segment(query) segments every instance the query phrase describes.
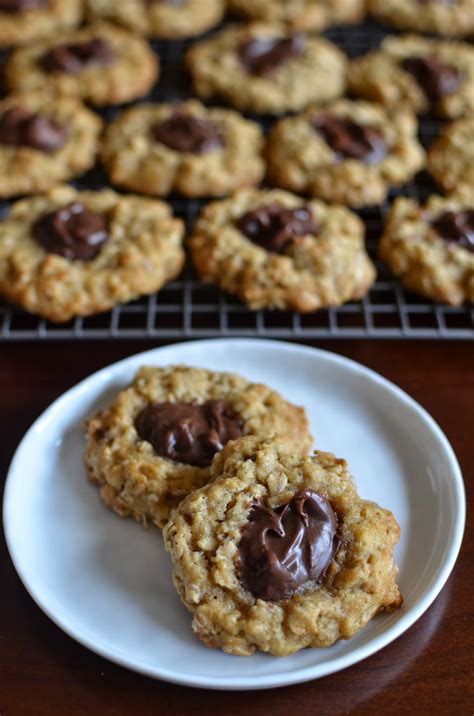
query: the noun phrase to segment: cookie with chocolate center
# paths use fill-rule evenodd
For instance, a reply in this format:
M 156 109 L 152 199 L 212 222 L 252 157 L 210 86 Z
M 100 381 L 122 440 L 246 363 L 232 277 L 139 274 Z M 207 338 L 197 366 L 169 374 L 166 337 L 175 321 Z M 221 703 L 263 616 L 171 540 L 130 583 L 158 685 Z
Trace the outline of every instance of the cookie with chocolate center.
M 83 12 L 83 5 L 82 0 L 0 0 L 0 47 L 6 47 L 16 45 L 22 45 L 42 39 L 62 31 L 74 28 L 81 23 Z

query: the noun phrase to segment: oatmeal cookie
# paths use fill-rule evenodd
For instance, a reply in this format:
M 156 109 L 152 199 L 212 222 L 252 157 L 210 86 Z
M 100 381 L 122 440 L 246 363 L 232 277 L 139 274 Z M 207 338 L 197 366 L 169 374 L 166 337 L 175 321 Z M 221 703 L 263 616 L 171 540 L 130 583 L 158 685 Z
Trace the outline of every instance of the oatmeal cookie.
M 349 639 L 369 622 L 378 612 L 398 608 L 403 601 L 396 583 L 397 571 L 392 552 L 399 537 L 399 527 L 391 512 L 359 497 L 345 461 L 325 452 L 317 452 L 311 457 L 296 456 L 287 446 L 274 441 L 245 437 L 229 443 L 214 459 L 211 468 L 211 481 L 185 499 L 172 515 L 164 530 L 165 545 L 173 564 L 173 580 L 181 600 L 193 616 L 192 630 L 207 646 L 238 655 L 249 655 L 258 650 L 284 656 L 307 647 L 326 647 L 341 639 Z
M 474 118 L 460 120 L 445 127 L 438 138 L 431 146 L 428 155 L 428 170 L 440 186 L 446 191 L 450 192 L 459 190 L 461 186 L 466 185 L 474 191 Z
M 234 111 L 218 108 L 208 109 L 195 100 L 176 105 L 141 105 L 127 111 L 108 127 L 102 144 L 101 157 L 112 183 L 146 194 L 163 196 L 175 191 L 189 197 L 220 196 L 240 187 L 257 184 L 263 177 L 265 169 L 262 132 L 257 124 L 245 119 Z
M 57 32 L 75 27 L 82 21 L 82 0 L 0 0 L 0 47 L 24 44 L 32 42 L 51 35 Z
M 87 0 L 88 16 L 93 20 L 101 19 L 117 23 L 137 33 L 160 39 L 180 39 L 196 36 L 209 30 L 222 20 L 225 10 L 225 0 L 182 0 L 178 2 L 174 0 L 119 0 Z
M 35 91 L 11 95 L 0 101 L 0 197 L 7 197 L 44 191 L 59 183 L 82 173 L 94 164 L 102 125 L 102 120 L 73 97 L 56 97 L 41 91 Z
M 446 198 L 432 196 L 424 207 L 410 199 L 400 198 L 395 201 L 387 217 L 384 231 L 379 247 L 379 254 L 407 289 L 437 301 L 457 306 L 465 302 L 474 303 L 474 190 L 464 191 L 462 195 Z
M 187 53 L 186 60 L 197 94 L 204 98 L 217 96 L 239 109 L 259 113 L 278 114 L 288 111 L 297 111 L 312 102 L 329 102 L 344 93 L 346 61 L 345 57 L 337 47 L 321 37 L 297 34 L 289 35 L 282 25 L 254 23 L 247 25 L 235 25 L 227 28 L 210 38 L 194 45 Z
M 474 34 L 474 0 L 368 0 L 368 10 L 378 21 L 398 29 L 426 33 L 434 33 L 449 36 L 469 36 Z
M 36 313 L 54 322 L 64 322 L 77 315 L 83 316 L 107 310 L 115 305 L 158 290 L 164 283 L 179 274 L 184 262 L 182 243 L 184 227 L 181 221 L 172 217 L 169 206 L 159 201 L 130 196 L 121 196 L 110 190 L 80 192 L 68 186 L 60 186 L 40 196 L 19 201 L 12 206 L 9 214 L 0 224 L 0 294 L 31 312 Z
M 304 410 L 289 403 L 269 387 L 249 382 L 238 375 L 182 366 L 172 366 L 167 368 L 144 367 L 139 370 L 131 386 L 120 392 L 112 404 L 89 419 L 86 424 L 87 438 L 85 461 L 89 479 L 100 487 L 100 495 L 105 504 L 121 516 L 131 516 L 146 525 L 149 521 L 160 527 L 164 526 L 172 509 L 189 493 L 207 483 L 210 478 L 210 466 L 213 457 L 228 441 L 241 435 L 276 436 L 288 443 L 297 454 L 305 454 L 311 442 Z
M 327 205 L 317 200 L 309 201 L 280 190 L 242 190 L 229 199 L 212 203 L 203 209 L 189 242 L 192 259 L 202 280 L 215 282 L 225 291 L 237 296 L 253 310 L 265 307 L 309 312 L 323 307 L 339 305 L 351 299 L 358 299 L 365 295 L 375 279 L 375 269 L 365 251 L 363 224 L 357 216 L 344 207 Z
M 12 91 L 53 90 L 61 93 L 76 95 L 95 105 L 101 106 L 126 102 L 142 96 L 148 92 L 158 76 L 159 62 L 146 41 L 120 28 L 104 23 L 97 23 L 79 30 L 70 32 L 15 50 L 8 59 L 5 66 L 5 78 L 8 86 Z
M 388 37 L 382 43 L 380 48 L 350 62 L 348 70 L 348 83 L 349 91 L 356 95 L 382 104 L 393 111 L 404 105 L 417 113 L 425 113 L 430 112 L 441 117 L 454 119 L 473 114 L 474 108 L 474 49 L 466 43 L 426 39 L 422 37 L 408 35 L 399 37 Z
M 425 154 L 416 137 L 417 125 L 416 117 L 408 110 L 388 112 L 381 106 L 366 102 L 342 99 L 326 107 L 312 107 L 300 115 L 281 119 L 270 131 L 267 148 L 268 176 L 271 182 L 286 189 L 357 207 L 383 202 L 391 186 L 401 185 L 412 178 L 424 165 Z
M 297 31 L 306 30 L 320 31 L 332 25 L 355 23 L 359 22 L 365 16 L 365 0 L 229 0 L 229 9 L 236 15 L 248 20 L 257 20 L 267 22 L 283 22 L 290 28 Z

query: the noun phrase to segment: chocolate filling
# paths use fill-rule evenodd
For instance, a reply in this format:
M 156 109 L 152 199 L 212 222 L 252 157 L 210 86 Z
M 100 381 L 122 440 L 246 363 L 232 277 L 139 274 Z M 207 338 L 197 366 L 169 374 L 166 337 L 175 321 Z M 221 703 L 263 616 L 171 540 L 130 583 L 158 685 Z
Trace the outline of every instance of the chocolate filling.
M 276 68 L 290 59 L 299 56 L 302 52 L 304 48 L 304 38 L 300 35 L 294 35 L 287 38 L 266 38 L 245 40 L 241 42 L 237 49 L 237 53 L 241 63 L 249 74 L 259 76 L 266 76 L 271 74 Z
M 168 119 L 156 124 L 152 128 L 152 133 L 155 140 L 178 152 L 200 154 L 206 153 L 221 146 L 221 141 L 216 127 L 206 119 L 176 111 Z
M 273 203 L 247 212 L 236 221 L 237 228 L 250 240 L 272 253 L 283 253 L 296 238 L 307 235 L 315 235 L 317 231 L 310 209 L 304 206 L 293 209 L 287 209 L 276 203 Z
M 313 490 L 305 489 L 296 493 L 290 502 L 273 509 L 265 506 L 261 502 L 251 505 L 248 521 L 243 528 L 237 556 L 237 571 L 242 585 L 256 597 L 264 600 L 277 601 L 291 597 L 298 589 L 311 582 L 316 583 L 322 579 L 337 550 L 339 540 L 337 534 L 338 520 L 328 501 Z
M 77 74 L 87 67 L 108 65 L 116 59 L 116 52 L 109 42 L 101 38 L 95 38 L 88 41 L 73 43 L 67 43 L 56 46 L 43 55 L 40 59 L 40 65 L 47 73 L 56 73 Z
M 213 457 L 230 440 L 236 439 L 242 435 L 242 423 L 226 406 L 223 400 L 217 399 L 208 401 L 202 405 L 166 402 L 150 404 L 139 413 L 135 422 L 135 427 L 140 438 L 150 443 L 157 455 L 179 462 L 200 467 L 210 466 Z
M 469 210 L 454 212 L 445 212 L 432 221 L 431 225 L 438 237 L 447 242 L 454 243 L 474 253 L 474 210 Z
M 98 255 L 104 244 L 108 239 L 107 222 L 103 215 L 89 210 L 78 202 L 73 202 L 55 211 L 40 216 L 34 223 L 32 227 L 32 233 L 34 237 L 48 253 L 58 254 L 70 260 L 90 261 Z
M 11 14 L 14 14 L 36 9 L 39 9 L 47 5 L 47 0 L 0 0 L 0 12 Z
M 51 119 L 38 113 L 32 113 L 25 109 L 19 107 L 15 107 L 6 110 L 0 117 L 0 144 L 18 146 L 27 146 L 48 153 L 58 150 L 65 144 L 68 134 L 67 128 L 59 125 Z
M 340 118 L 327 114 L 322 114 L 315 119 L 313 125 L 315 129 L 323 138 L 340 159 L 356 159 L 368 164 L 374 164 L 379 162 L 387 155 L 387 149 L 385 141 L 381 132 L 373 127 L 360 125 L 351 119 Z
M 457 90 L 460 84 L 461 79 L 459 70 L 453 65 L 441 63 L 436 57 L 430 56 L 425 57 L 408 57 L 402 61 L 402 68 L 412 75 L 431 103 L 435 103 L 447 95 L 451 94 Z

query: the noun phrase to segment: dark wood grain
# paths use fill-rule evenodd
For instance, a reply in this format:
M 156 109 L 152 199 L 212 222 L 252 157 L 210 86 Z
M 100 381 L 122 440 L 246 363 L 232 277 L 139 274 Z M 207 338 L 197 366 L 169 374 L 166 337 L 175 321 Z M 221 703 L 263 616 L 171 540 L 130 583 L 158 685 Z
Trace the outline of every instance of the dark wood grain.
M 474 710 L 474 534 L 470 510 L 461 556 L 446 587 L 426 614 L 403 636 L 374 656 L 338 674 L 305 684 L 269 691 L 246 693 L 200 691 L 154 681 L 117 667 L 81 647 L 52 624 L 26 593 L 10 562 L 2 536 L 0 586 L 0 716 L 111 714 L 216 714 L 257 716 L 346 714 L 472 714 Z M 362 342 L 324 343 L 320 346 L 349 356 L 380 372 L 406 390 L 434 416 L 454 446 L 464 473 L 469 504 L 472 505 L 472 467 L 474 460 L 474 352 L 471 344 L 387 342 Z M 150 343 L 72 343 L 66 344 L 4 345 L 0 346 L 0 470 L 2 484 L 15 446 L 29 425 L 53 399 L 88 374 L 129 354 L 151 347 Z

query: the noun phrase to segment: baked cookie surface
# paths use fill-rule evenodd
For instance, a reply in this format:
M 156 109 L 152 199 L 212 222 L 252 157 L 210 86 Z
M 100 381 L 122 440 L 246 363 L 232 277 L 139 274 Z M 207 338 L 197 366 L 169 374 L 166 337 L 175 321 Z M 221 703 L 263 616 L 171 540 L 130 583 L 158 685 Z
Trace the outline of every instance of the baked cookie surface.
M 387 217 L 383 235 L 379 245 L 379 254 L 407 289 L 437 301 L 454 305 L 474 302 L 474 191 L 472 188 L 459 196 L 444 198 L 433 195 L 423 207 L 410 199 L 400 198 L 395 201 Z
M 430 148 L 428 154 L 428 170 L 440 186 L 447 192 L 458 191 L 464 184 L 474 192 L 474 118 L 467 118 L 456 122 L 444 127 L 440 135 Z
M 265 169 L 262 132 L 257 124 L 245 119 L 233 111 L 219 108 L 208 109 L 195 100 L 180 104 L 144 105 L 128 110 L 107 128 L 102 144 L 101 157 L 112 183 L 146 194 L 163 196 L 175 191 L 189 197 L 218 196 L 228 193 L 242 186 L 257 184 L 263 177 Z
M 249 655 L 258 649 L 281 657 L 307 647 L 324 647 L 351 637 L 379 612 L 399 607 L 402 599 L 396 583 L 397 569 L 393 560 L 392 550 L 399 537 L 399 528 L 391 512 L 359 497 L 345 462 L 328 453 L 318 452 L 310 457 L 292 454 L 288 447 L 277 442 L 245 437 L 230 443 L 215 457 L 211 467 L 212 481 L 185 499 L 172 515 L 164 530 L 165 545 L 173 564 L 173 580 L 181 600 L 193 616 L 192 627 L 195 635 L 210 647 L 218 647 L 231 654 Z
M 203 280 L 217 283 L 223 290 L 237 296 L 253 310 L 265 307 L 306 312 L 360 298 L 367 292 L 375 279 L 375 270 L 365 250 L 363 224 L 357 216 L 343 206 L 329 206 L 318 200 L 309 201 L 280 190 L 242 190 L 226 200 L 213 202 L 205 207 L 197 221 L 188 245 L 195 267 Z
M 287 24 L 292 30 L 309 30 L 320 31 L 332 25 L 342 24 L 357 23 L 365 16 L 365 5 L 364 0 L 229 0 L 229 8 L 235 15 L 248 20 L 256 20 L 266 22 L 281 22 Z
M 259 113 L 278 114 L 288 111 L 297 111 L 312 102 L 329 102 L 344 92 L 346 60 L 342 52 L 334 45 L 323 38 L 307 35 L 290 35 L 281 24 L 252 23 L 247 25 L 232 25 L 208 39 L 195 44 L 187 53 L 186 60 L 197 94 L 203 98 L 218 97 L 239 109 Z
M 128 0 L 87 0 L 86 5 L 89 17 L 92 21 L 100 19 L 117 23 L 135 32 L 156 38 L 165 39 L 178 39 L 190 37 L 201 34 L 215 26 L 222 20 L 225 10 L 225 0 L 184 0 L 178 2 L 171 0 L 166 1 Z
M 184 228 L 181 221 L 172 217 L 170 207 L 162 202 L 131 196 L 121 196 L 110 190 L 78 192 L 71 187 L 61 186 L 37 197 L 24 199 L 13 204 L 8 215 L 0 224 L 0 294 L 31 312 L 55 322 L 64 322 L 77 315 L 87 315 L 107 310 L 117 304 L 157 291 L 164 283 L 178 274 L 184 263 L 182 243 Z
M 60 93 L 76 95 L 93 104 L 100 106 L 130 101 L 146 94 L 158 77 L 159 60 L 146 41 L 118 27 L 105 23 L 97 23 L 79 30 L 64 33 L 13 51 L 5 64 L 5 77 L 8 87 L 13 91 L 52 90 Z
M 366 102 L 342 99 L 326 107 L 311 107 L 300 115 L 282 119 L 274 125 L 270 132 L 267 145 L 268 176 L 271 183 L 289 190 L 356 207 L 383 202 L 391 186 L 402 185 L 424 166 L 425 154 L 417 139 L 417 119 L 410 111 L 389 112 L 379 105 Z
M 360 97 L 380 103 L 391 109 L 399 109 L 403 104 L 417 113 L 430 113 L 446 118 L 458 118 L 472 114 L 474 110 L 474 49 L 466 43 L 434 40 L 412 35 L 396 37 L 388 37 L 382 43 L 380 48 L 350 62 L 348 68 L 348 87 L 350 92 Z
M 35 41 L 53 34 L 59 31 L 75 27 L 81 22 L 83 13 L 83 4 L 81 0 L 4 0 L 0 4 L 0 47 L 24 44 Z
M 73 97 L 57 97 L 41 91 L 34 91 L 11 95 L 0 101 L 0 197 L 7 197 L 44 191 L 57 184 L 84 172 L 94 164 L 102 125 L 102 120 Z
M 468 36 L 474 34 L 474 4 L 473 0 L 414 0 L 368 0 L 368 10 L 378 21 L 401 30 L 407 30 L 425 33 L 432 33 L 450 36 Z
M 144 524 L 151 522 L 160 527 L 165 524 L 171 512 L 187 494 L 209 481 L 212 457 L 230 438 L 245 434 L 269 437 L 275 435 L 289 444 L 296 453 L 304 454 L 312 443 L 304 410 L 285 401 L 279 394 L 263 384 L 250 383 L 239 375 L 182 366 L 172 366 L 166 368 L 144 367 L 139 370 L 131 386 L 120 392 L 112 405 L 91 417 L 86 423 L 87 439 L 85 461 L 89 479 L 100 487 L 100 495 L 105 504 L 122 516 L 131 516 Z

